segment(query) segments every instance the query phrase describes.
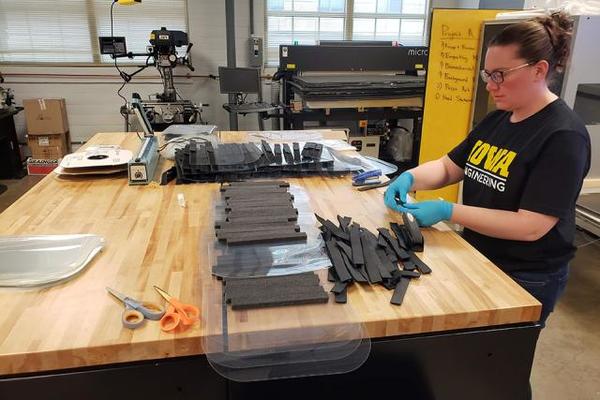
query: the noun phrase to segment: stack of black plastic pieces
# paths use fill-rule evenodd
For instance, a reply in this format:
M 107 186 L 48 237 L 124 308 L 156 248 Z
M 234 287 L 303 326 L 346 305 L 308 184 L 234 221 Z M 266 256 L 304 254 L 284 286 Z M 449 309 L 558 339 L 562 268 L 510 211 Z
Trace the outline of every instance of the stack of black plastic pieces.
M 305 143 L 302 148 L 298 142 L 271 145 L 263 140 L 260 146 L 253 143 L 235 143 L 214 145 L 207 141 L 192 141 L 182 149 L 175 150 L 175 169 L 169 170 L 163 176 L 163 184 L 175 175 L 177 183 L 210 182 L 221 182 L 248 179 L 257 177 L 288 176 L 334 172 L 334 160 L 328 152 L 324 152 L 322 144 L 310 142 Z
M 312 272 L 307 273 L 270 277 L 244 278 L 224 278 L 225 292 L 225 301 L 231 304 L 233 310 L 278 306 L 327 303 L 329 296 L 320 283 L 318 275 Z
M 230 182 L 222 184 L 220 190 L 224 206 L 224 213 L 215 223 L 215 234 L 220 243 L 220 252 L 212 269 L 213 275 L 223 278 L 225 289 L 225 302 L 230 304 L 234 310 L 277 306 L 322 303 L 328 301 L 329 296 L 320 284 L 319 277 L 311 272 L 272 277 L 266 276 L 275 268 L 286 269 L 286 265 L 278 264 L 274 266 L 272 247 L 284 245 L 288 243 L 302 244 L 306 242 L 307 234 L 303 232 L 298 224 L 298 211 L 294 204 L 294 197 L 289 191 L 289 182 L 275 181 L 260 181 Z
M 331 291 L 335 293 L 335 300 L 339 303 L 347 303 L 347 288 L 355 282 L 366 284 L 380 284 L 390 290 L 394 290 L 390 303 L 400 305 L 404 299 L 410 280 L 418 278 L 423 274 L 431 274 L 431 269 L 416 256 L 413 251 L 423 251 L 423 240 L 421 235 L 406 224 L 402 225 L 391 223 L 395 236 L 387 228 L 377 228 L 378 236 L 355 222 L 353 224 L 351 218 L 338 216 L 339 225 L 318 216 L 327 251 L 333 266 L 329 270 L 329 280 L 336 283 Z
M 225 210 L 224 219 L 215 222 L 215 232 L 218 239 L 225 242 L 228 246 L 249 244 L 307 240 L 306 232 L 300 232 L 300 228 L 296 223 L 298 216 L 298 212 L 293 203 L 293 196 L 288 191 L 289 183 L 282 181 L 268 181 L 266 182 L 234 182 L 221 185 L 220 191 L 225 203 Z

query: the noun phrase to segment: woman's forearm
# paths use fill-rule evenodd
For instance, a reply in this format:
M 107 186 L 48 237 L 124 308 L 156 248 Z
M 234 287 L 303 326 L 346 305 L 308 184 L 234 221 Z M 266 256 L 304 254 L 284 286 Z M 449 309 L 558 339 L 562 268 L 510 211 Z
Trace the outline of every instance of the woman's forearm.
M 527 241 L 533 241 L 537 240 L 546 234 L 556 223 L 558 219 L 554 217 L 526 211 L 520 210 L 516 212 L 501 210 L 490 209 L 459 204 L 454 204 L 450 221 L 456 223 L 481 234 L 501 239 Z
M 408 171 L 413 175 L 414 179 L 412 190 L 429 190 L 438 189 L 449 184 L 450 177 L 442 161 L 439 158 L 438 160 L 430 161 L 420 165 Z

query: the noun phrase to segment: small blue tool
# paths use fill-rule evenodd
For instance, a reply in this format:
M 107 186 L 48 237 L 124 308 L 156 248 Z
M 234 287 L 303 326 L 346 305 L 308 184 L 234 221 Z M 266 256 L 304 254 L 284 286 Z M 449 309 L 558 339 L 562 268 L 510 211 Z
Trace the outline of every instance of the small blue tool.
M 141 325 L 144 322 L 145 318 L 152 320 L 160 320 L 165 313 L 164 309 L 155 303 L 138 301 L 106 286 L 106 290 L 113 296 L 125 304 L 125 309 L 122 314 L 122 323 L 126 328 L 135 329 Z
M 371 170 L 361 173 L 357 174 L 353 176 L 353 182 L 357 183 L 366 181 L 367 179 L 372 178 L 378 177 L 382 175 L 382 171 L 379 169 L 374 169 L 376 170 Z

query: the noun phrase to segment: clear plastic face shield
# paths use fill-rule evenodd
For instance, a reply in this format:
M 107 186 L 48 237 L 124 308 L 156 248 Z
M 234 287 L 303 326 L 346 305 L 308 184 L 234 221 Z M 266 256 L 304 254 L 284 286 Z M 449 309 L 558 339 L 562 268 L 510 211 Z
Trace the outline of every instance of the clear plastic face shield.
M 359 367 L 366 361 L 370 352 L 370 340 L 365 328 L 357 319 L 351 305 L 335 303 L 329 291 L 334 284 L 327 281 L 327 269 L 331 264 L 326 254 L 315 217 L 311 210 L 308 194 L 301 188 L 293 185 L 288 188 L 298 213 L 296 222 L 300 230 L 306 233 L 306 240 L 299 243 L 263 244 L 259 243 L 235 246 L 228 246 L 215 239 L 209 255 L 213 276 L 205 278 L 206 283 L 202 288 L 204 326 L 206 330 L 202 345 L 208 360 L 213 368 L 221 375 L 234 381 L 245 382 L 296 377 L 347 373 Z M 264 284 L 264 277 L 292 277 L 298 274 L 317 274 L 315 279 L 330 298 L 327 303 L 316 304 L 271 306 L 267 308 L 236 309 L 229 301 L 230 292 L 237 280 L 244 279 L 254 292 L 277 292 L 277 279 L 270 279 Z M 213 223 L 222 220 L 228 203 L 221 197 L 215 211 Z M 258 285 L 252 289 L 254 280 Z

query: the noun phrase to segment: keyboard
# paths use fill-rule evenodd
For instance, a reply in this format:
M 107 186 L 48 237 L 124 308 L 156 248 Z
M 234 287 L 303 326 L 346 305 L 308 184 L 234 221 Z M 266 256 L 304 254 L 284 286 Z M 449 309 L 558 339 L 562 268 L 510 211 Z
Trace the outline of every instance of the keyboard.
M 224 104 L 223 106 L 227 111 L 237 113 L 249 113 L 266 112 L 278 109 L 278 107 L 265 102 L 253 102 L 255 103 L 231 104 Z

